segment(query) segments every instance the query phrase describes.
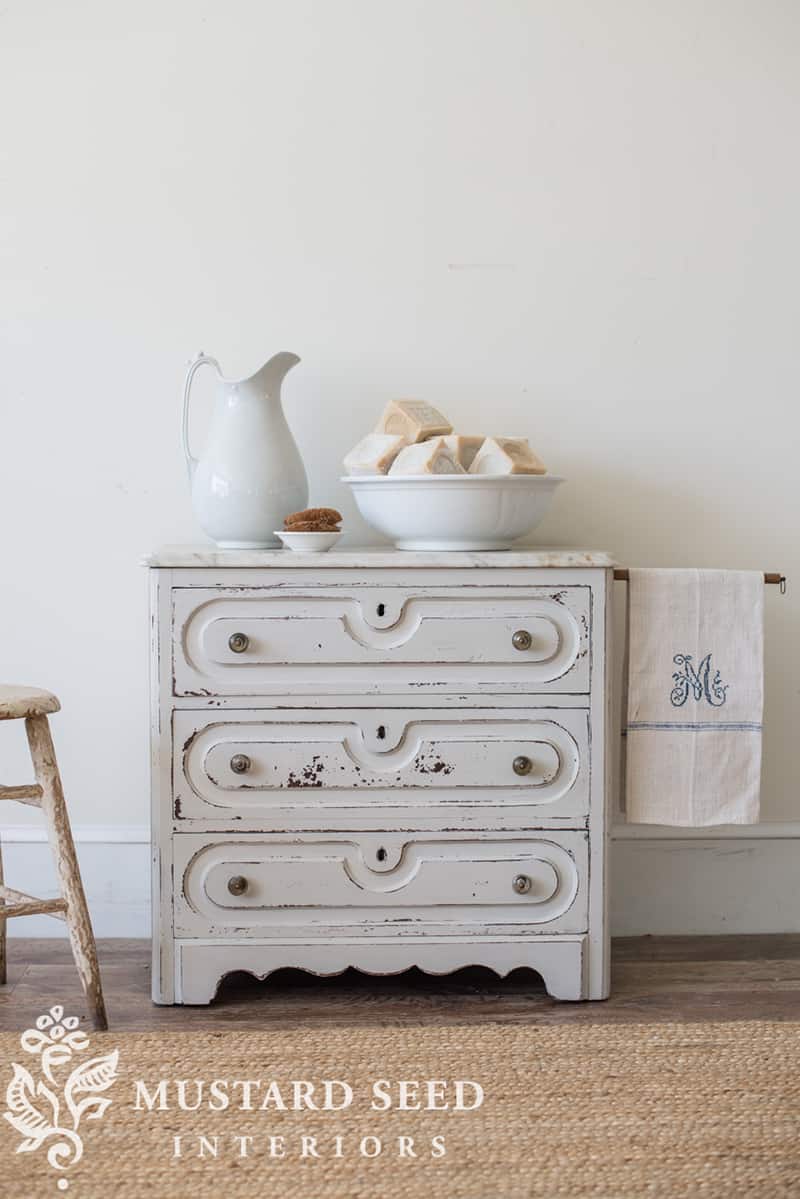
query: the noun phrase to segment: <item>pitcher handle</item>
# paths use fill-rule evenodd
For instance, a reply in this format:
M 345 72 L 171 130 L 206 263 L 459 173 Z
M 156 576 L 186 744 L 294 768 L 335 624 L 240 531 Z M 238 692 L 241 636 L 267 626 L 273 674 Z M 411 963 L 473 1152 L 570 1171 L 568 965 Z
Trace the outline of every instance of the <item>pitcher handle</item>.
M 221 376 L 222 372 L 216 359 L 206 355 L 201 351 L 189 366 L 185 380 L 183 402 L 182 437 L 182 444 L 190 480 L 197 465 L 198 460 L 192 456 L 189 446 L 189 405 L 192 381 L 198 368 L 204 365 L 213 365 Z

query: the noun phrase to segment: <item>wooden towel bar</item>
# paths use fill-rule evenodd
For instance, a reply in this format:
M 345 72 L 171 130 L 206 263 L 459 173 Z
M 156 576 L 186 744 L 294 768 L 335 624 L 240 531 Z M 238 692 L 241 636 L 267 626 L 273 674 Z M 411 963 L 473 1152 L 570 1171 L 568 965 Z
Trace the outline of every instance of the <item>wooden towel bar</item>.
M 782 592 L 785 592 L 786 578 L 781 572 L 764 572 L 764 584 L 773 584 L 780 585 Z M 627 582 L 629 579 L 629 570 L 626 568 L 615 568 L 614 573 L 614 579 L 618 581 L 623 581 Z

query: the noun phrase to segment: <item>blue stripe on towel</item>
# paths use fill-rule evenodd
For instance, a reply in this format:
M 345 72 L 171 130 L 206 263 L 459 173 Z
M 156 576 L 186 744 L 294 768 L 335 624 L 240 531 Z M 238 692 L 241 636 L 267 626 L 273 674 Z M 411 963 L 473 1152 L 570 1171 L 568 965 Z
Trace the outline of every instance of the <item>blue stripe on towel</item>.
M 748 722 L 659 722 L 636 721 L 628 723 L 626 731 L 657 730 L 668 730 L 693 732 L 708 731 L 756 731 L 761 732 L 763 727 L 761 723 Z

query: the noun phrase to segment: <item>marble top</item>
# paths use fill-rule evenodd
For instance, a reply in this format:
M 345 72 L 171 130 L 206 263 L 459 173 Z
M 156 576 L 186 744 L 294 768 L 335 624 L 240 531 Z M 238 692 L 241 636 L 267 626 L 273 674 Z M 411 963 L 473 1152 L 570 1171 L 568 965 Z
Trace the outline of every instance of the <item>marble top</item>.
M 387 547 L 345 547 L 324 552 L 296 552 L 285 549 L 263 550 L 222 550 L 211 545 L 191 546 L 163 546 L 143 558 L 142 564 L 149 567 L 190 568 L 362 568 L 433 567 L 564 568 L 612 567 L 616 562 L 607 552 L 574 548 L 543 547 L 536 549 L 521 548 L 504 551 L 402 551 Z

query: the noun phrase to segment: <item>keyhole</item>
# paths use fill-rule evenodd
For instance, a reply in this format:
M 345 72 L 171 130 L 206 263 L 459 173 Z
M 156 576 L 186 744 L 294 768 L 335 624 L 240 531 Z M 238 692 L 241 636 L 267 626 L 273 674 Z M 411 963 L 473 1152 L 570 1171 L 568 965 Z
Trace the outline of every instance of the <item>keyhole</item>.
M 379 847 L 376 853 L 377 861 L 381 862 L 385 861 L 387 856 L 387 850 L 383 847 Z
M 380 602 L 377 606 L 377 615 L 382 618 L 385 614 L 385 604 Z
M 377 731 L 377 738 L 383 740 L 386 736 L 386 730 L 384 725 L 379 725 Z

